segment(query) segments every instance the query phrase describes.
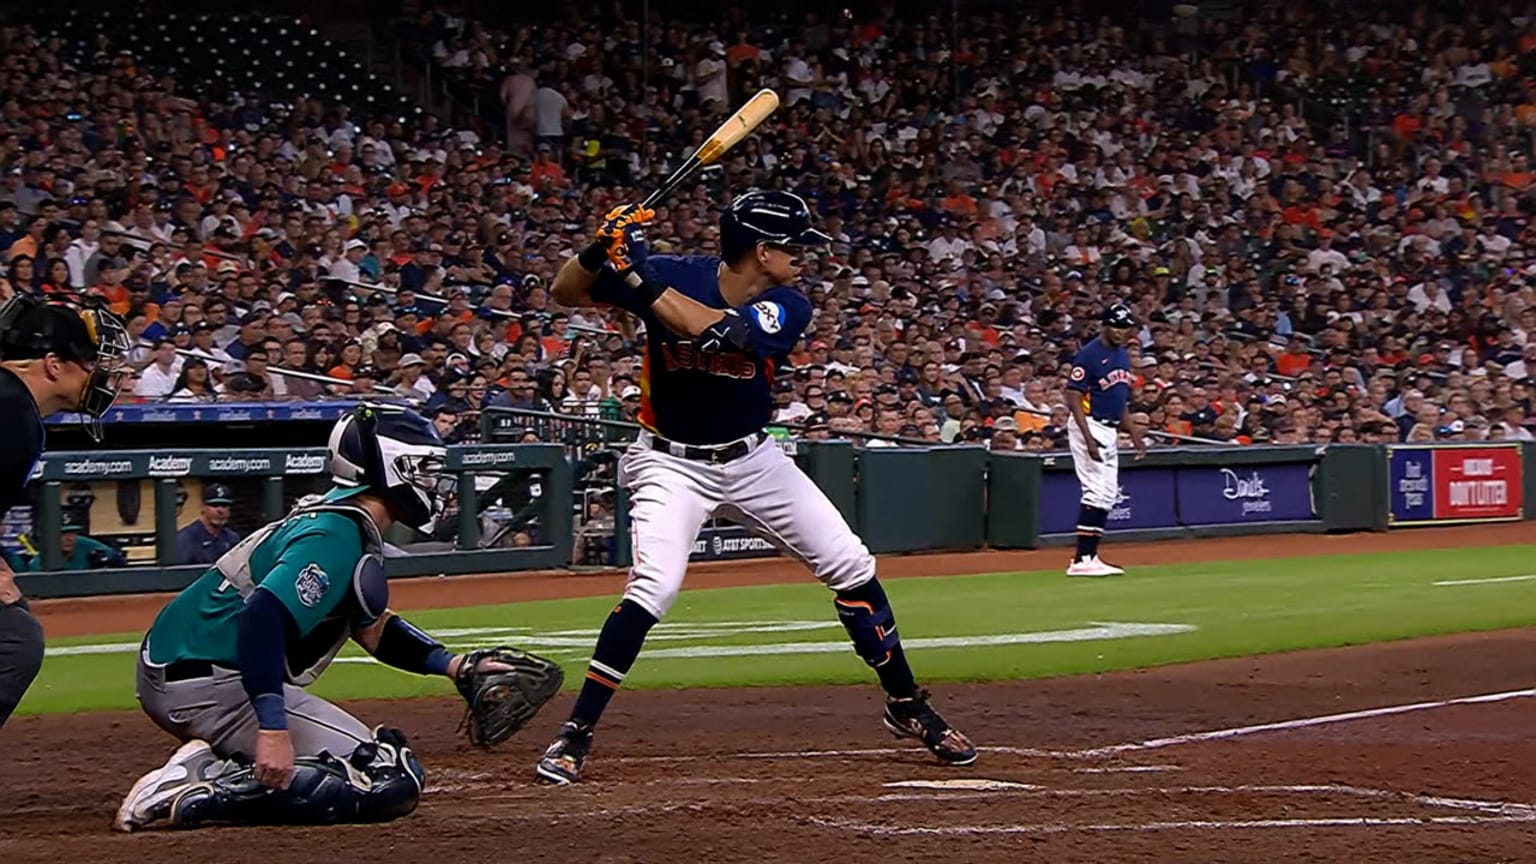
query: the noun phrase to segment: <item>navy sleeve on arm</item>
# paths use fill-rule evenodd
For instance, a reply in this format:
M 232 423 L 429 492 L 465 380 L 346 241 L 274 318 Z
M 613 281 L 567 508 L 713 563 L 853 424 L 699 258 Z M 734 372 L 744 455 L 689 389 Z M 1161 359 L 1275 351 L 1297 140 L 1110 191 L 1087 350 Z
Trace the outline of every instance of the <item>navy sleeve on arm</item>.
M 238 618 L 237 659 L 245 691 L 257 715 L 260 728 L 264 730 L 282 730 L 288 728 L 283 693 L 286 631 L 291 619 L 287 610 L 279 598 L 270 592 L 258 590 L 252 593 Z
M 799 341 L 811 318 L 811 305 L 804 295 L 792 289 L 779 288 L 770 290 L 751 303 L 737 310 L 750 332 L 749 345 L 756 354 L 765 357 L 776 357 L 788 354 Z
M 638 292 L 633 289 L 610 267 L 604 266 L 599 272 L 590 290 L 592 300 L 599 303 L 618 307 L 635 314 L 640 315 L 648 311 L 648 306 Z

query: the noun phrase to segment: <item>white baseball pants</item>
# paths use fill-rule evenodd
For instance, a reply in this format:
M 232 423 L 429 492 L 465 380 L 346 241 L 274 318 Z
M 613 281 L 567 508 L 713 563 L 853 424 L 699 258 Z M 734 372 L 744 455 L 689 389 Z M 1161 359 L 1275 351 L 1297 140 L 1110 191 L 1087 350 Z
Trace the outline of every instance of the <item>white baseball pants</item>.
M 1089 456 L 1085 439 L 1078 424 L 1072 421 L 1068 425 L 1068 439 L 1076 476 L 1081 488 L 1081 503 L 1086 506 L 1107 511 L 1112 510 L 1116 504 L 1118 496 L 1118 431 L 1115 427 L 1087 417 L 1087 425 L 1099 450 L 1101 461 L 1095 461 Z

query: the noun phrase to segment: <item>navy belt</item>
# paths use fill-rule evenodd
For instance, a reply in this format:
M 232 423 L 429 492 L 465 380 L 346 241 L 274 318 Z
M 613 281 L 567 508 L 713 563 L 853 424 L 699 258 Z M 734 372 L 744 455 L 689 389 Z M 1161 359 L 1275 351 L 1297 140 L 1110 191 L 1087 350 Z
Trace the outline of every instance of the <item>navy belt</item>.
M 163 678 L 168 682 L 176 682 L 209 678 L 214 674 L 214 664 L 208 661 L 190 660 L 182 660 L 161 667 Z M 141 653 L 148 648 L 148 632 L 141 642 Z
M 701 461 L 716 465 L 736 460 L 747 455 L 768 437 L 765 432 L 755 432 L 745 438 L 724 445 L 714 446 L 690 445 L 672 441 L 657 435 L 652 435 L 651 446 L 654 450 L 694 461 Z
M 207 661 L 188 661 L 175 662 L 164 667 L 163 675 L 167 682 L 175 682 L 208 678 L 214 674 L 214 665 Z

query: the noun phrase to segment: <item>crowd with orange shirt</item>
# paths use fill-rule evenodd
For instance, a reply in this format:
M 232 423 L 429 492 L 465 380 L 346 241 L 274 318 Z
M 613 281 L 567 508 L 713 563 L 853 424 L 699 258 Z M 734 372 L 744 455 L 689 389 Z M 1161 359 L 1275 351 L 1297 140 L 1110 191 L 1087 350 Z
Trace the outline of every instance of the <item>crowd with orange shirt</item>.
M 788 189 L 806 197 L 834 242 L 809 260 L 804 287 L 817 310 L 810 333 L 780 385 L 779 419 L 813 437 L 870 435 L 1042 450 L 1063 445 L 1062 371 L 1106 303 L 1124 298 L 1146 324 L 1132 351 L 1139 384 L 1132 409 L 1153 430 L 1207 441 L 1300 442 L 1531 438 L 1536 354 L 1536 192 L 1532 21 L 1492 17 L 1440 21 L 1427 6 L 1373 21 L 1257 3 L 1237 27 L 1198 17 L 1141 22 L 1062 11 L 1047 19 L 965 8 L 958 20 L 897 6 L 855 19 L 788 7 L 771 27 L 748 26 L 729 10 L 692 8 L 643 38 L 634 20 L 598 27 L 574 13 L 542 25 L 497 27 L 428 8 L 412 21 L 432 57 L 488 87 L 507 115 L 459 130 L 428 114 L 410 122 L 298 97 L 281 117 L 196 96 L 198 83 L 155 81 L 159 110 L 135 113 L 110 142 L 81 91 L 134 93 L 115 56 L 78 73 L 28 72 L 20 59 L 55 49 L 12 30 L 3 70 L 86 120 L 59 111 L 33 129 L 29 107 L 3 106 L 14 133 L 0 148 L 18 170 L 0 182 L 0 223 L 11 287 L 100 292 L 127 313 L 147 367 L 161 339 L 208 354 L 200 383 L 145 398 L 311 398 L 387 386 L 466 418 L 487 404 L 632 417 L 641 377 L 632 324 L 611 311 L 557 309 L 545 286 L 611 205 L 643 198 L 747 93 L 773 86 L 785 105 L 721 165 L 677 192 L 648 231 L 655 252 L 712 252 L 721 204 L 752 185 Z M 347 384 L 290 384 L 274 368 L 324 373 Z M 1348 97 L 1329 97 L 1350 81 L 1375 83 Z

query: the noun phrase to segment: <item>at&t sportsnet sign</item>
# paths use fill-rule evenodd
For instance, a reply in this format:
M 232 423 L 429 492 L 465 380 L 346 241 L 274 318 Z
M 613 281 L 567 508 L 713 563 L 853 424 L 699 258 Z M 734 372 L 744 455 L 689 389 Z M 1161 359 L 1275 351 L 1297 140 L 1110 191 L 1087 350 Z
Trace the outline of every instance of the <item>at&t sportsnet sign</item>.
M 1389 523 L 1394 526 L 1521 519 L 1524 515 L 1522 447 L 1518 444 L 1474 446 L 1396 446 L 1389 449 Z

